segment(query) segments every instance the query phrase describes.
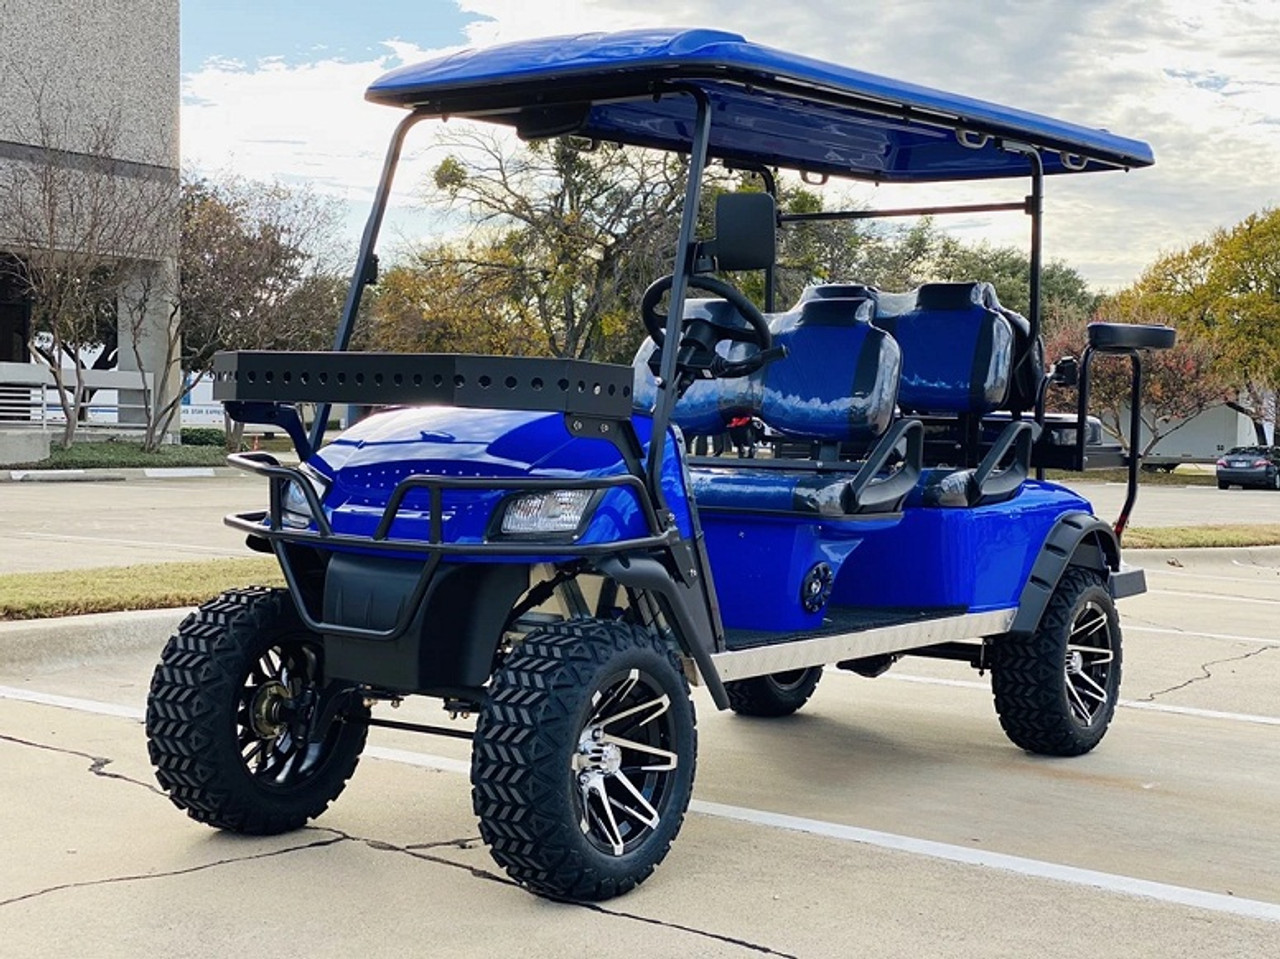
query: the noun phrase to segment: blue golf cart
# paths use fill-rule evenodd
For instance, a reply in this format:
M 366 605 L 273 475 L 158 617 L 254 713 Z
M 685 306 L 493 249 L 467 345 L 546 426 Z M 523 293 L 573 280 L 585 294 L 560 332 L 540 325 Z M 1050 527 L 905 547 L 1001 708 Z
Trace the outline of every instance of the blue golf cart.
M 1039 330 L 1040 224 L 1045 178 L 1150 166 L 1150 147 L 1136 140 L 769 49 L 727 32 L 652 30 L 551 38 L 464 52 L 391 71 L 368 88 L 367 99 L 407 111 L 393 135 L 332 352 L 234 352 L 217 357 L 214 392 L 236 420 L 275 426 L 292 437 L 301 465 L 285 466 L 263 452 L 232 455 L 231 464 L 268 480 L 268 508 L 227 518 L 254 549 L 277 556 L 288 587 L 232 589 L 187 617 L 168 644 L 152 680 L 145 726 L 158 779 L 174 803 L 199 822 L 260 835 L 295 829 L 325 810 L 353 773 L 371 725 L 472 739 L 471 792 L 483 839 L 511 877 L 541 896 L 603 900 L 640 884 L 668 852 L 689 804 L 697 755 L 692 685 L 703 685 L 717 709 L 780 718 L 804 706 L 828 665 L 875 677 L 906 655 L 960 660 L 990 673 L 999 722 L 1016 747 L 1046 756 L 1082 755 L 1102 740 L 1117 706 L 1122 639 L 1114 601 L 1144 591 L 1142 572 L 1122 565 L 1119 538 L 1134 501 L 1138 463 L 1096 440 L 1087 415 L 1091 361 L 1111 353 L 1132 363 L 1134 422 L 1139 415 L 1142 352 L 1172 346 L 1172 329 L 1095 323 L 1080 358 L 1046 367 Z M 348 352 L 363 291 L 376 277 L 375 244 L 405 135 L 422 120 L 460 117 L 504 125 L 527 139 L 566 136 L 681 154 L 689 171 L 673 265 L 634 306 L 649 335 L 631 367 L 562 358 Z M 1008 310 L 982 278 L 890 292 L 847 280 L 811 285 L 795 304 L 774 304 L 777 235 L 799 220 L 1010 210 L 1030 218 L 1030 315 Z M 1011 179 L 1020 193 L 1009 202 L 926 209 L 779 214 L 776 171 L 886 183 Z M 1042 471 L 1128 463 L 1130 496 L 1114 526 Z M 718 196 L 712 229 L 697 229 L 705 172 L 713 162 L 759 178 L 764 188 Z M 762 445 L 753 458 L 688 456 L 687 441 L 758 422 Z M 432 696 L 454 717 L 475 714 L 475 727 L 398 722 L 374 715 L 374 706 Z M 326 444 L 331 403 L 379 409 Z M 1046 413 L 1049 383 L 1078 390 L 1074 413 Z M 739 292 L 748 270 L 763 276 L 763 305 Z M 298 411 L 301 403 L 318 406 L 310 431 Z

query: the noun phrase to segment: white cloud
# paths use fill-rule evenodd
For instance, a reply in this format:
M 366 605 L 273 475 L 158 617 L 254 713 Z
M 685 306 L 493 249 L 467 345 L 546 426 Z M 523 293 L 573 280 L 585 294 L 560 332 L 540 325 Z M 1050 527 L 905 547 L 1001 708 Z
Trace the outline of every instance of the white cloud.
M 1175 248 L 1280 200 L 1280 6 L 1273 0 L 995 0 L 901 0 L 893 4 L 855 0 L 808 0 L 804 5 L 745 0 L 652 0 L 641 6 L 626 0 L 457 0 L 463 11 L 488 17 L 468 27 L 472 43 L 503 42 L 533 36 L 655 25 L 720 27 L 777 47 L 1013 105 L 1148 140 L 1158 162 L 1152 170 L 1050 179 L 1047 190 L 1046 251 L 1073 264 L 1096 284 L 1113 287 L 1129 281 L 1160 251 Z M 202 168 L 230 167 L 249 177 L 305 178 L 363 209 L 370 197 L 397 111 L 363 103 L 363 88 L 387 67 L 437 54 L 395 41 L 380 60 L 358 63 L 323 61 L 292 68 L 273 61 L 248 67 L 216 61 L 187 76 L 184 86 L 184 157 Z M 1014 215 L 966 225 L 965 238 L 1024 244 L 1026 222 Z M 856 191 L 878 205 L 920 204 L 921 190 Z M 399 182 L 409 188 L 427 169 L 412 153 Z M 997 192 L 1002 200 L 1022 187 L 1005 183 Z M 973 188 L 943 191 L 970 200 Z

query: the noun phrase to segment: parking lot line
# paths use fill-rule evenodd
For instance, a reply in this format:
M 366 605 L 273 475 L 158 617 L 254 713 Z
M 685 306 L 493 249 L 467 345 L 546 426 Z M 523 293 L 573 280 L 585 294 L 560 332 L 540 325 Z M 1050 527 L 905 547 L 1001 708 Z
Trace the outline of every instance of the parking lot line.
M 970 866 L 994 869 L 1010 873 L 1240 917 L 1280 923 L 1280 904 L 1222 894 L 1116 874 L 821 820 L 695 799 L 689 809 L 696 814 L 760 826 L 806 833 L 843 842 L 850 842 Z M 145 713 L 139 708 L 0 686 L 1 698 L 141 721 Z M 426 753 L 373 746 L 364 751 L 369 758 L 466 775 L 469 770 L 468 762 Z M 938 682 L 944 685 L 967 685 L 957 681 L 933 680 L 923 677 L 898 677 L 909 681 Z M 1157 704 L 1143 704 L 1143 708 L 1155 708 Z
M 1280 600 L 1252 597 L 1243 597 L 1238 595 L 1222 593 L 1212 593 L 1158 588 L 1148 590 L 1146 595 L 1156 596 L 1161 595 L 1180 596 L 1190 598 L 1221 600 L 1235 604 L 1249 604 L 1271 606 L 1280 606 Z
M 1109 873 L 824 821 L 698 800 L 690 804 L 691 811 L 722 818 L 822 836 L 828 838 L 910 853 L 965 865 L 992 868 L 1007 872 L 1221 913 L 1280 923 L 1280 904 L 1248 899 Z
M 1280 639 L 1241 635 L 1212 633 L 1182 629 L 1177 629 L 1126 624 L 1122 627 L 1124 632 L 1139 632 L 1163 635 L 1171 635 L 1189 638 L 1219 640 L 1249 643 L 1266 646 L 1280 646 Z
M 1243 723 L 1280 726 L 1280 717 L 1177 706 L 1142 700 L 1132 700 L 1120 699 L 1117 705 L 1122 708 L 1131 708 L 1147 711 L 1201 718 L 1223 720 Z M 989 683 L 970 680 L 958 680 L 897 673 L 891 673 L 881 677 L 894 681 L 972 689 L 987 692 L 991 691 Z
M 8 535 L 15 538 L 74 543 L 75 542 L 108 545 L 160 549 L 168 551 L 195 552 L 229 556 L 250 555 L 244 548 L 237 549 L 188 544 L 182 544 L 164 541 L 139 540 L 28 531 L 19 531 Z

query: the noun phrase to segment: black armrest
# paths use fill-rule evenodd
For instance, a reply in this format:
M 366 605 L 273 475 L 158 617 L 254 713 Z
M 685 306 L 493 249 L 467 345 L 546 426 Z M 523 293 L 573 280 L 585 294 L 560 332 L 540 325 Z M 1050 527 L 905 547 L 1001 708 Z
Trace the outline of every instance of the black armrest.
M 879 441 L 870 452 L 855 476 L 848 484 L 845 507 L 847 513 L 894 511 L 916 484 L 922 470 L 924 437 L 923 425 L 919 419 L 899 420 Z M 896 471 L 888 476 L 879 477 L 896 447 L 905 436 L 907 443 L 904 461 Z
M 1027 477 L 1029 472 L 1032 445 L 1040 431 L 1039 426 L 1031 421 L 1013 421 L 1006 427 L 970 477 L 970 503 L 975 506 L 984 499 L 993 499 L 1006 496 L 1016 491 Z M 998 467 L 1008 454 L 1013 449 L 1013 461 L 1003 469 Z

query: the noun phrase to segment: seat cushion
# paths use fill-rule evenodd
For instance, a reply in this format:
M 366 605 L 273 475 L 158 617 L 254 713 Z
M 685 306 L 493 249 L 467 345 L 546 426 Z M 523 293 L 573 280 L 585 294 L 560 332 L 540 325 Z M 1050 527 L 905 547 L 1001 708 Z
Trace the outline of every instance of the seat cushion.
M 818 298 L 800 303 L 795 310 L 775 317 L 771 325 L 775 345 L 786 346 L 789 355 L 746 377 L 695 381 L 676 404 L 673 419 L 687 435 L 710 435 L 724 432 L 731 418 L 757 416 L 771 429 L 790 437 L 821 442 L 868 443 L 885 432 L 893 415 L 900 367 L 900 352 L 890 336 L 870 325 L 873 303 L 865 297 Z M 651 407 L 657 392 L 649 362 L 655 346 L 647 340 L 632 363 L 635 374 L 634 398 L 639 407 Z M 752 346 L 722 343 L 720 347 L 730 359 L 744 357 Z M 687 310 L 705 310 L 716 301 L 692 301 Z
M 848 515 L 852 510 L 849 488 L 853 476 L 844 474 L 794 472 L 775 469 L 728 468 L 720 469 L 695 467 L 690 470 L 692 492 L 699 508 L 720 508 L 740 510 L 763 510 L 837 517 Z

